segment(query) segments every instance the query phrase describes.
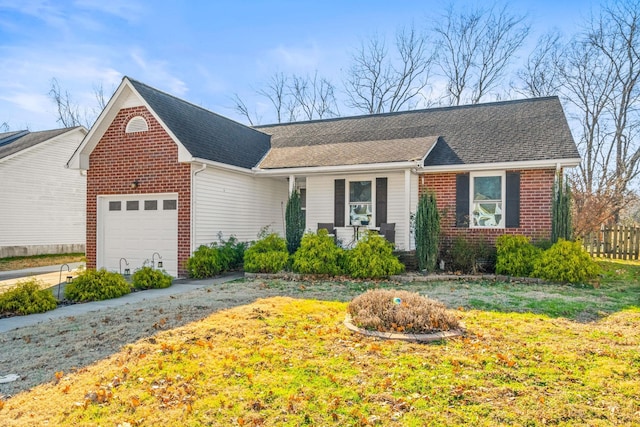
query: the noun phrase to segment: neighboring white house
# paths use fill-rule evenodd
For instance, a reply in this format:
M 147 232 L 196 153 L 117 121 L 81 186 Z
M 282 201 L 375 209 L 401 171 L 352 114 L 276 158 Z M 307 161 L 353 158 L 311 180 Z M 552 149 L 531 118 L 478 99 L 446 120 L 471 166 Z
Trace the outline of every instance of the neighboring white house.
M 83 173 L 65 167 L 67 161 L 87 133 L 84 127 L 69 128 L 34 132 L 26 131 L 0 132 L 0 257 L 79 252 L 84 252 L 85 246 L 86 190 L 86 177 Z

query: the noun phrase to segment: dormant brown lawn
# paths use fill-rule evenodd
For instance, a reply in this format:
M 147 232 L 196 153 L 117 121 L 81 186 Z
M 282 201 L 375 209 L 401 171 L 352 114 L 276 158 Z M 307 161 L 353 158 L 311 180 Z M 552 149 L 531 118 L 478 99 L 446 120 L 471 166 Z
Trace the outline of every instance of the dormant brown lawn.
M 640 421 L 640 309 L 631 307 L 588 324 L 539 314 L 469 310 L 456 311 L 467 328 L 467 336 L 433 345 L 378 340 L 350 333 L 343 325 L 346 303 L 275 297 L 219 312 L 197 322 L 160 333 L 124 347 L 120 352 L 74 373 L 58 372 L 48 383 L 8 399 L 0 411 L 0 424 L 9 426 L 62 425 L 110 426 L 143 425 L 229 426 L 336 425 L 637 425 Z

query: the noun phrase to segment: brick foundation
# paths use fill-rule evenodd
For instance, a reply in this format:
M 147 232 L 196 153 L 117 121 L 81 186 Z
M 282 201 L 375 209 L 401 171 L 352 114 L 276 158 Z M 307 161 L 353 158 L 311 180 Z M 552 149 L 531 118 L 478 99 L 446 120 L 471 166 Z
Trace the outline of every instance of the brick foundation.
M 178 193 L 178 269 L 180 277 L 185 275 L 185 264 L 190 254 L 190 203 L 191 199 L 190 178 L 190 164 L 178 163 L 178 147 L 145 107 L 134 107 L 120 110 L 90 156 L 90 168 L 87 172 L 87 219 L 86 246 L 87 268 L 95 268 L 97 257 L 97 196 L 158 193 Z M 129 120 L 136 116 L 142 116 L 148 122 L 149 131 L 125 134 L 125 129 Z M 136 189 L 132 189 L 131 184 L 135 179 L 140 183 Z

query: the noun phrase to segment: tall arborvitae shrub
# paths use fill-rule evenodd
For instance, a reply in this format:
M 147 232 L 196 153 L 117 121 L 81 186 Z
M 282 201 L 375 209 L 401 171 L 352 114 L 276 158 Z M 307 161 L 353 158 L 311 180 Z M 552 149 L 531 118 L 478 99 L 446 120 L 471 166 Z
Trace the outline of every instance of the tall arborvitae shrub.
M 571 193 L 568 180 L 564 179 L 561 174 L 558 174 L 554 186 L 553 193 L 552 216 L 552 233 L 551 237 L 552 243 L 556 243 L 559 239 L 572 240 L 573 234 L 571 216 Z
M 290 195 L 287 203 L 285 217 L 287 249 L 290 254 L 293 254 L 298 249 L 305 230 L 305 216 L 302 209 L 300 196 L 298 191 L 293 191 Z
M 434 271 L 436 266 L 438 254 L 438 244 L 440 229 L 440 216 L 437 210 L 435 193 L 430 192 L 422 194 L 419 200 L 416 214 L 415 225 L 416 256 L 420 270 Z

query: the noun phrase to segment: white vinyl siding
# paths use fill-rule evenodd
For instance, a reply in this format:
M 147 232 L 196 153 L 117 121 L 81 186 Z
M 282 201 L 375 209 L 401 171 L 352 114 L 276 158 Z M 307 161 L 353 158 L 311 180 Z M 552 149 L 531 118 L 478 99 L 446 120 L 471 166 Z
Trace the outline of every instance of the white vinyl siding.
M 263 227 L 269 226 L 272 231 L 284 235 L 283 217 L 288 197 L 288 184 L 285 178 L 275 178 L 255 177 L 245 174 L 212 167 L 208 167 L 195 175 L 192 188 L 194 195 L 194 222 L 193 237 L 194 249 L 201 245 L 217 242 L 220 232 L 225 241 L 232 235 L 241 241 L 250 241 L 257 240 L 257 235 Z M 198 170 L 197 165 L 191 170 Z
M 38 253 L 57 252 L 56 245 L 79 245 L 83 247 L 85 242 L 86 194 L 86 178 L 77 170 L 66 169 L 65 165 L 85 134 L 79 129 L 47 141 L 0 160 L 0 224 L 0 247 L 30 247 Z
M 417 203 L 418 185 L 417 175 L 411 173 L 410 180 L 410 193 L 407 197 L 409 202 L 409 213 L 407 209 L 407 199 L 405 195 L 405 172 L 394 172 L 392 173 L 360 174 L 356 175 L 332 175 L 310 176 L 306 177 L 307 209 L 306 207 L 307 230 L 316 231 L 318 223 L 334 222 L 334 180 L 339 179 L 345 179 L 347 190 L 351 181 L 371 181 L 373 186 L 372 193 L 372 203 L 374 214 L 370 227 L 375 227 L 375 184 L 376 178 L 387 177 L 387 223 L 396 223 L 396 248 L 405 250 L 414 245 L 409 241 L 409 218 L 410 212 L 415 212 Z M 336 229 L 337 237 L 344 242 L 349 242 L 353 237 L 353 229 L 349 227 L 340 227 Z M 348 199 L 345 206 L 348 210 Z M 345 210 L 345 218 L 348 213 Z

